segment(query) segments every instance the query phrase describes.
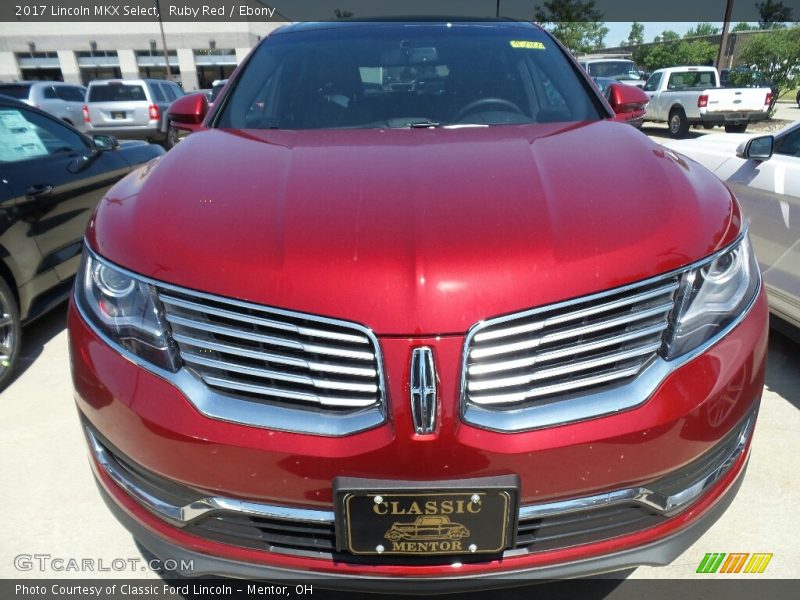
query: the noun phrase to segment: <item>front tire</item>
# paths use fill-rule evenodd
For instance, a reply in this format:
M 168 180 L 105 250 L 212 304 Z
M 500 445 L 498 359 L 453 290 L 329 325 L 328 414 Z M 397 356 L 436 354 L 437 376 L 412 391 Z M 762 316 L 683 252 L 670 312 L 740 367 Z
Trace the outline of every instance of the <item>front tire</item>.
M 676 108 L 670 112 L 668 124 L 669 126 L 670 135 L 674 138 L 684 138 L 688 133 L 690 124 L 689 123 L 685 113 L 682 108 Z
M 741 124 L 735 124 L 725 125 L 725 129 L 726 133 L 745 133 L 748 127 L 748 123 Z
M 5 280 L 0 277 L 0 390 L 4 389 L 13 378 L 20 352 L 21 332 L 21 326 L 16 298 Z
M 169 150 L 175 146 L 178 142 L 179 138 L 179 134 L 178 130 L 170 123 L 167 129 L 165 138 L 163 142 L 163 146 L 165 150 Z

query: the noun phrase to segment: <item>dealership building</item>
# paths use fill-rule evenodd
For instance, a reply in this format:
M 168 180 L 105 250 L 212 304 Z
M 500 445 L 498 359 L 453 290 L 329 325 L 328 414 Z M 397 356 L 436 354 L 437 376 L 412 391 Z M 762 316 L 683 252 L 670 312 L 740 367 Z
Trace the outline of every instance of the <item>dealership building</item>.
M 166 58 L 158 21 L 148 22 L 67 23 L 49 22 L 0 22 L 0 82 L 23 80 L 54 80 L 85 84 L 94 79 L 111 78 L 166 78 L 168 61 L 172 79 L 180 83 L 186 91 L 210 88 L 214 80 L 226 78 L 259 40 L 281 25 L 280 22 L 251 21 L 233 22 L 163 22 L 167 53 Z

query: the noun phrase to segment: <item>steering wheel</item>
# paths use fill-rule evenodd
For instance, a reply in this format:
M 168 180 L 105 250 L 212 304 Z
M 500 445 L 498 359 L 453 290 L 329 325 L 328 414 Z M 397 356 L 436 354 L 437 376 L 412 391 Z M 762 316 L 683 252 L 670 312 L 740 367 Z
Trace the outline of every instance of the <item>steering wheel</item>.
M 485 105 L 489 105 L 493 104 L 507 108 L 519 114 L 524 114 L 520 107 L 512 101 L 506 99 L 495 97 L 487 97 L 485 98 L 480 98 L 469 103 L 461 108 L 453 119 L 456 122 L 468 114 Z

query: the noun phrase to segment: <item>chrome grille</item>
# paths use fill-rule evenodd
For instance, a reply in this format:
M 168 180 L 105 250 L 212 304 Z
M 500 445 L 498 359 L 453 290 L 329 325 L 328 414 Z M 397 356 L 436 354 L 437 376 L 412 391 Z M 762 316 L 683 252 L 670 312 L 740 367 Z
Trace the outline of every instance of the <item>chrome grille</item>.
M 160 287 L 158 294 L 183 361 L 207 386 L 221 393 L 258 402 L 340 411 L 355 410 L 381 405 L 382 400 L 381 373 L 377 342 L 367 329 L 355 324 L 267 307 L 186 290 Z
M 679 284 L 678 275 L 488 321 L 475 326 L 468 338 L 465 356 L 464 395 L 467 403 L 487 409 L 501 410 L 567 398 L 581 394 L 592 393 L 624 383 L 634 378 L 656 354 L 660 347 Z

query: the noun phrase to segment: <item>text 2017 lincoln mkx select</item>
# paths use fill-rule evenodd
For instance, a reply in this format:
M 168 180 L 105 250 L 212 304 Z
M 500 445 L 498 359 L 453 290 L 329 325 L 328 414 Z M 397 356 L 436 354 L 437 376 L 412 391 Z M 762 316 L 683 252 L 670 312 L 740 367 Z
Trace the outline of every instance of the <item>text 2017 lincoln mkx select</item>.
M 202 95 L 178 99 L 169 111 L 173 122 L 195 131 L 164 156 L 118 183 L 101 202 L 87 229 L 85 254 L 68 315 L 75 396 L 97 480 L 108 506 L 142 545 L 161 558 L 194 559 L 192 575 L 325 578 L 333 585 L 472 586 L 490 586 L 505 578 L 577 576 L 672 561 L 705 531 L 729 504 L 742 480 L 763 385 L 768 308 L 740 209 L 728 189 L 706 170 L 647 139 L 624 122 L 647 101 L 637 88 L 613 83 L 608 103 L 562 45 L 534 24 L 503 22 L 396 22 L 292 24 L 263 39 L 235 73 L 210 112 Z

